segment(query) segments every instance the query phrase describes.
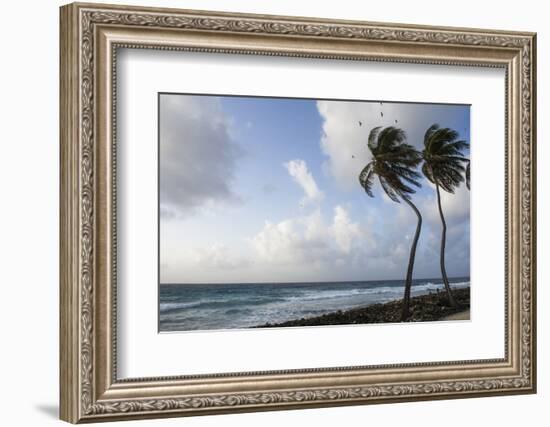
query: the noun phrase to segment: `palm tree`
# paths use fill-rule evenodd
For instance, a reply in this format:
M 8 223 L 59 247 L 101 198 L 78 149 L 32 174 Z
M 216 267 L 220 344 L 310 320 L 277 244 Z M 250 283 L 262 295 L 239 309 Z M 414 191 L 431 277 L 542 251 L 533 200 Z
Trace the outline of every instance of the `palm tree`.
M 426 131 L 424 139 L 424 149 L 422 153 L 422 171 L 426 178 L 435 185 L 439 212 L 442 224 L 442 230 L 440 252 L 440 266 L 443 280 L 449 301 L 453 307 L 457 307 L 458 305 L 452 294 L 445 268 L 445 255 L 446 235 L 447 227 L 441 204 L 440 188 L 450 193 L 454 193 L 455 189 L 464 181 L 464 174 L 466 177 L 466 184 L 469 189 L 469 159 L 465 157 L 462 151 L 470 146 L 466 141 L 458 139 L 459 135 L 455 130 L 448 128 L 440 128 L 439 124 L 434 124 Z
M 412 208 L 418 218 L 416 230 L 411 247 L 405 285 L 401 321 L 408 320 L 413 270 L 416 248 L 422 225 L 422 218 L 420 212 L 410 199 L 410 195 L 416 192 L 412 186 L 420 187 L 419 179 L 421 175 L 415 170 L 421 160 L 421 155 L 413 146 L 406 143 L 406 133 L 401 129 L 390 126 L 385 128 L 375 127 L 370 132 L 367 145 L 372 155 L 372 160 L 364 167 L 359 176 L 359 182 L 369 196 L 374 197 L 372 190 L 373 180 L 376 175 L 384 191 L 391 200 L 399 204 L 401 199 Z

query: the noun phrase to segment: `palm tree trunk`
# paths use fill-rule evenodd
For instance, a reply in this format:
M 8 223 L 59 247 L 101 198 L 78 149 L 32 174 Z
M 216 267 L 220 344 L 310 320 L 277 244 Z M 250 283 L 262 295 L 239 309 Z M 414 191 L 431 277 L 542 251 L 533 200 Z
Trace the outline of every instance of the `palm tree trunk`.
M 445 220 L 442 209 L 439 185 L 436 183 L 436 188 L 438 205 L 442 226 L 441 246 L 440 251 L 440 264 L 442 276 L 445 287 L 450 304 L 454 307 L 457 307 L 458 305 L 453 295 L 451 290 L 446 272 L 445 265 L 445 256 L 446 234 L 447 229 Z
M 422 223 L 422 217 L 419 211 L 409 198 L 401 196 L 402 198 L 414 211 L 418 218 L 416 230 L 410 251 L 409 261 L 406 278 L 402 312 L 401 321 L 406 321 L 409 317 L 410 296 L 411 292 L 413 271 L 417 244 L 420 234 Z

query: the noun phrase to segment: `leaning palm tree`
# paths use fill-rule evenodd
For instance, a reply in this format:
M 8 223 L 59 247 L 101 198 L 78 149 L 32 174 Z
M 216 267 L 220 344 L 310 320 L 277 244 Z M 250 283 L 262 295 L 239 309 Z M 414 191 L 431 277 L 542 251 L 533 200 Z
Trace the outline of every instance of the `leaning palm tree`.
M 377 176 L 383 190 L 391 200 L 398 203 L 402 200 L 412 208 L 418 218 L 416 230 L 411 247 L 405 285 L 402 313 L 401 320 L 404 321 L 408 319 L 414 262 L 416 252 L 416 248 L 422 225 L 422 218 L 420 212 L 410 199 L 410 195 L 416 192 L 413 186 L 420 187 L 419 179 L 421 175 L 415 170 L 421 160 L 421 155 L 413 146 L 406 143 L 406 135 L 403 130 L 391 126 L 386 128 L 376 127 L 370 131 L 367 144 L 373 159 L 364 167 L 359 176 L 359 182 L 369 196 L 374 197 L 372 190 L 373 180 Z
M 466 177 L 466 184 L 469 189 L 469 159 L 464 156 L 463 150 L 470 146 L 466 141 L 458 139 L 459 135 L 455 130 L 448 128 L 442 128 L 437 124 L 433 124 L 426 132 L 424 138 L 424 149 L 422 153 L 422 171 L 426 178 L 435 185 L 439 212 L 442 224 L 442 230 L 440 252 L 440 266 L 443 280 L 450 304 L 454 307 L 458 306 L 453 296 L 448 279 L 445 266 L 445 255 L 446 235 L 447 227 L 442 208 L 441 201 L 440 189 L 453 194 L 455 190 L 464 180 L 464 174 Z

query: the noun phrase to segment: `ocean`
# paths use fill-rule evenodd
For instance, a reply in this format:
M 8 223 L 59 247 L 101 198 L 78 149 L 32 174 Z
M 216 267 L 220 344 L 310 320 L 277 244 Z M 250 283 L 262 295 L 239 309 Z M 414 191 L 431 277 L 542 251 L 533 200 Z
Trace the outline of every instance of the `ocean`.
M 240 284 L 160 284 L 159 328 L 160 332 L 246 328 L 271 323 L 316 316 L 340 310 L 345 310 L 377 303 L 382 303 L 403 298 L 404 280 L 303 283 L 262 283 Z M 413 279 L 412 296 L 445 290 L 441 279 Z M 451 286 L 457 288 L 470 286 L 469 276 L 449 279 Z

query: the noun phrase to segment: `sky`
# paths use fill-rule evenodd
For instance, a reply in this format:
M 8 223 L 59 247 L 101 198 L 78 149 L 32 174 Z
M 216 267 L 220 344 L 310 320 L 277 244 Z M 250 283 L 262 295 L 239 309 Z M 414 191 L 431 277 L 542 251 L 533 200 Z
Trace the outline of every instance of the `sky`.
M 406 271 L 411 241 L 416 227 L 416 217 L 408 204 L 391 202 L 375 180 L 373 199 L 359 185 L 358 175 L 371 158 L 366 142 L 371 129 L 376 126 L 398 126 L 407 133 L 407 142 L 422 150 L 424 132 L 434 123 L 455 129 L 463 140 L 470 140 L 470 107 L 463 105 L 428 104 L 301 99 L 169 94 L 159 94 L 159 163 L 160 283 L 238 283 L 339 281 L 404 279 Z M 470 276 L 470 193 L 463 184 L 454 194 L 442 192 L 442 203 L 447 223 L 446 267 L 449 277 Z M 412 198 L 424 218 L 414 269 L 414 278 L 440 278 L 439 256 L 441 228 L 434 186 L 423 178 L 422 186 Z

